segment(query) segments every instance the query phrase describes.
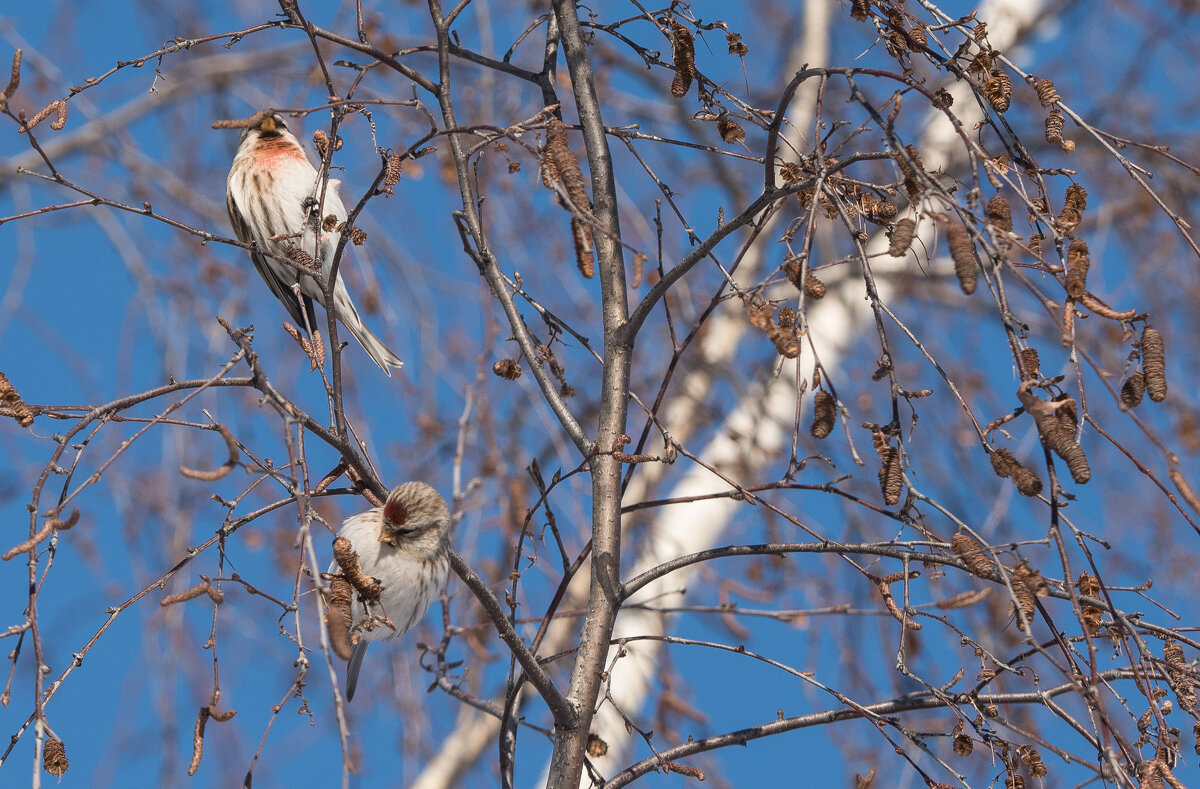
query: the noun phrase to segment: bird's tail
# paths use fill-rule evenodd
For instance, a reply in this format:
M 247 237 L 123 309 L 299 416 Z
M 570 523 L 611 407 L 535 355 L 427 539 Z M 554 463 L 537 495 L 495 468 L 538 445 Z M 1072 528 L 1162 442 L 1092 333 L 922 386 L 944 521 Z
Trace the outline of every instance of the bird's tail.
M 390 367 L 400 368 L 404 362 L 392 351 L 365 325 L 343 287 L 339 287 L 335 290 L 334 299 L 338 318 L 342 324 L 360 344 L 375 363 L 390 377 Z M 340 277 L 337 285 L 341 286 Z
M 346 673 L 346 693 L 347 701 L 352 701 L 354 696 L 363 659 L 369 643 L 366 639 L 361 639 L 358 643 L 354 645 L 351 657 L 348 663 Z

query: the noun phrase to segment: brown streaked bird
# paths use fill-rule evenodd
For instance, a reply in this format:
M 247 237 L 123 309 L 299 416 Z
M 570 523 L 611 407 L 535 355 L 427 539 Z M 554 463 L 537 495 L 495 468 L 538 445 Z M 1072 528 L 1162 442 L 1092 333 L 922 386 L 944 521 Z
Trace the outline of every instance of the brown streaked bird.
M 282 115 L 276 113 L 265 115 L 255 126 L 244 129 L 227 181 L 227 208 L 237 239 L 257 246 L 250 254 L 254 265 L 274 295 L 282 302 L 299 327 L 319 331 L 312 302 L 324 304 L 322 286 L 315 276 L 318 270 L 322 276 L 328 277 L 347 212 L 338 194 L 339 180 L 329 179 L 325 187 L 296 137 L 290 133 Z M 361 345 L 374 362 L 390 377 L 390 367 L 399 368 L 404 362 L 363 324 L 339 273 L 333 287 L 333 310 L 338 320 Z M 313 262 L 309 271 L 286 261 L 307 258 Z

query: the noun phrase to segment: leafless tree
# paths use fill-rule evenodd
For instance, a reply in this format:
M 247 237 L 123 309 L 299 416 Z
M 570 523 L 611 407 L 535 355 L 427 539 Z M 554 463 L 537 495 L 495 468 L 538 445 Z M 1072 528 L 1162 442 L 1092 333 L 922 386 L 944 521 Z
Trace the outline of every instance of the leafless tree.
M 0 28 L 15 53 L 3 93 L 0 241 L 12 263 L 3 302 L 0 406 L 10 458 L 4 561 L 10 669 L 0 702 L 17 713 L 0 771 L 71 776 L 92 749 L 69 697 L 120 684 L 89 662 L 109 648 L 137 667 L 117 699 L 151 707 L 159 729 L 148 736 L 126 706 L 105 723 L 109 777 L 150 744 L 164 786 L 194 774 L 248 787 L 268 765 L 348 778 L 356 770 L 426 788 L 482 783 L 621 787 L 655 771 L 739 786 L 760 773 L 737 762 L 735 746 L 857 786 L 1181 785 L 1199 753 L 1194 599 L 1200 444 L 1197 247 L 1191 227 L 1197 193 L 1196 87 L 1146 76 L 1169 56 L 1189 52 L 1187 4 L 1146 24 L 1132 69 L 1118 72 L 1136 26 L 1119 39 L 1084 3 L 988 0 L 978 10 L 920 0 L 731 4 L 463 2 L 398 8 L 281 0 L 271 17 L 164 15 L 146 23 L 167 43 L 147 51 L 77 33 L 117 65 L 94 74 L 57 41 L 26 41 L 20 26 Z M 389 381 L 320 311 L 319 327 L 290 327 L 228 227 L 220 192 L 238 135 L 266 107 L 308 131 L 322 183 L 338 177 L 349 212 L 334 259 L 372 325 L 407 362 Z M 353 706 L 342 698 L 337 638 L 328 627 L 330 541 L 342 518 L 376 504 L 401 479 L 422 479 L 450 494 L 455 525 L 453 574 L 437 614 L 403 640 L 375 650 Z M 274 750 L 274 740 L 296 737 L 325 747 Z M 314 733 L 291 734 L 284 713 L 300 713 Z

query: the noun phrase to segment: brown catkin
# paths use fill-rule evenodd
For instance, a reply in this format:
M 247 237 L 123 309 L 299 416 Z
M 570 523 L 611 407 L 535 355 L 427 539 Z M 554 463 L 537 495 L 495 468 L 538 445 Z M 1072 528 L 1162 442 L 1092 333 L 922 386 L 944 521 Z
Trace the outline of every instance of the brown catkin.
M 1144 329 L 1141 340 L 1141 349 L 1146 389 L 1151 399 L 1156 402 L 1160 402 L 1165 399 L 1167 392 L 1167 382 L 1165 376 L 1165 363 L 1164 346 L 1161 334 L 1148 324 Z
M 392 151 L 387 154 L 385 168 L 384 191 L 388 194 L 396 186 L 401 177 L 403 168 L 403 158 Z
M 353 590 L 349 582 L 339 575 L 335 575 L 330 580 L 330 588 L 326 621 L 331 648 L 338 657 L 349 661 L 352 654 L 350 631 L 352 623 Z
M 1045 446 L 1054 452 L 1066 463 L 1075 483 L 1084 484 L 1090 480 L 1090 469 L 1085 452 L 1075 440 L 1074 432 L 1079 422 L 1074 399 L 1065 394 L 1051 402 L 1040 399 L 1032 391 L 1034 381 L 1022 382 L 1016 394 L 1026 412 L 1032 416 Z
M 961 757 L 969 756 L 973 750 L 973 743 L 971 739 L 968 735 L 960 733 L 956 735 L 953 740 L 953 750 L 955 754 Z
M 914 146 L 910 144 L 904 147 L 904 152 L 907 156 L 899 152 L 894 155 L 903 177 L 903 185 L 910 197 L 918 196 L 922 191 L 921 175 L 924 171 L 923 162 Z
M 869 0 L 851 0 L 851 6 L 850 13 L 853 20 L 860 21 L 864 21 L 868 19 L 869 13 Z
M 317 267 L 315 262 L 311 255 L 302 249 L 289 244 L 285 248 L 285 253 L 289 260 L 301 267 L 311 271 L 315 271 Z
M 788 280 L 801 292 L 804 288 L 804 280 L 805 268 L 799 258 L 793 258 L 784 263 L 783 271 Z
M 999 113 L 1005 113 L 1010 108 L 1012 88 L 1011 80 L 1005 72 L 997 69 L 991 72 L 991 77 L 982 85 L 982 91 L 994 109 Z
M 724 142 L 732 144 L 744 140 L 746 135 L 743 127 L 727 115 L 720 117 L 717 121 L 717 129 Z
M 993 468 L 996 474 L 1001 477 L 1011 477 L 1022 495 L 1029 496 L 1036 496 L 1042 491 L 1042 484 L 1039 478 L 1032 471 L 1025 467 L 1006 449 L 1001 448 L 992 452 L 990 457 Z
M 1088 634 L 1093 635 L 1099 632 L 1103 610 L 1094 606 L 1083 604 L 1081 608 L 1082 621 Z M 1082 572 L 1075 585 L 1081 595 L 1093 598 L 1099 598 L 1101 590 L 1098 580 L 1088 572 Z
M 1031 623 L 1033 614 L 1036 609 L 1036 596 L 1040 585 L 1044 582 L 1037 571 L 1031 570 L 1022 562 L 1015 569 L 1010 581 L 1014 598 L 1013 607 L 1018 629 L 1025 631 L 1025 623 Z
M 1121 387 L 1120 396 L 1122 410 L 1128 410 L 1137 407 L 1142 401 L 1146 386 L 1144 375 L 1142 371 L 1135 371 L 1126 378 Z
M 836 406 L 833 396 L 827 392 L 820 390 L 815 393 L 813 408 L 813 418 L 810 432 L 814 438 L 823 439 L 830 435 L 835 424 L 836 414 Z
M 742 57 L 749 53 L 748 46 L 742 40 L 742 35 L 731 32 L 726 35 L 728 51 L 730 55 Z
M 1031 775 L 1038 777 L 1042 777 L 1047 775 L 1047 770 L 1038 751 L 1033 746 L 1027 745 L 1022 745 L 1017 748 L 1017 755 L 1020 760 L 1028 769 Z
M 16 48 L 12 62 L 9 81 L 4 90 L 0 94 L 0 102 L 3 102 L 12 97 L 15 93 L 20 83 L 20 73 L 22 57 L 22 49 Z
M 11 416 L 23 427 L 29 427 L 34 421 L 34 412 L 22 399 L 19 394 L 4 373 L 0 372 L 0 405 L 8 407 L 11 411 Z
M 1082 298 L 1086 290 L 1086 279 L 1090 265 L 1089 251 L 1087 243 L 1083 239 L 1075 238 L 1070 244 L 1067 257 L 1068 270 L 1065 279 L 1065 287 L 1068 295 L 1077 300 Z
M 822 299 L 826 292 L 826 285 L 814 274 L 810 271 L 806 272 L 802 288 L 807 297 L 816 300 Z
M 1063 140 L 1064 118 L 1063 113 L 1057 107 L 1053 107 L 1045 120 L 1045 138 L 1049 144 L 1061 144 Z
M 904 257 L 912 245 L 915 229 L 915 220 L 907 217 L 896 222 L 895 226 L 892 230 L 889 248 L 889 254 L 894 257 Z
M 1040 102 L 1043 107 L 1048 107 L 1060 100 L 1060 96 L 1056 91 L 1055 86 L 1052 80 L 1048 78 L 1039 78 L 1034 81 L 1034 86 Z
M 928 39 L 926 31 L 924 27 L 919 25 L 915 25 L 909 28 L 909 35 L 914 43 L 918 46 L 910 48 L 914 51 L 919 51 L 928 46 Z
M 1041 493 L 1042 487 L 1042 483 L 1036 474 L 1031 470 L 1022 465 L 1018 464 L 1011 475 L 1020 495 L 1031 497 L 1036 496 Z
M 885 503 L 889 506 L 896 505 L 899 501 L 903 483 L 903 472 L 898 450 L 893 447 L 885 446 L 878 449 L 881 460 L 881 466 L 878 476 Z
M 694 40 L 690 31 L 683 24 L 675 23 L 672 27 L 672 41 L 674 49 L 673 58 L 676 72 L 671 89 L 672 95 L 676 98 L 681 98 L 686 95 L 690 86 L 696 75 L 694 48 Z
M 1086 484 L 1090 479 L 1090 467 L 1086 454 L 1080 445 L 1076 443 L 1072 443 L 1059 453 L 1066 464 L 1076 484 Z
M 989 458 L 994 471 L 999 477 L 1004 478 L 1011 476 L 1013 469 L 1019 464 L 1009 450 L 1001 448 L 995 450 L 990 454 Z
M 955 265 L 955 272 L 963 292 L 967 295 L 973 294 L 976 289 L 979 269 L 979 265 L 973 241 L 966 227 L 960 223 L 952 222 L 947 230 L 947 239 L 950 253 Z
M 874 204 L 873 209 L 875 216 L 880 219 L 886 221 L 890 221 L 895 218 L 899 210 L 898 206 L 894 202 L 887 200 L 881 200 Z
M 989 200 L 986 206 L 985 213 L 987 220 L 994 226 L 1006 233 L 1011 232 L 1012 228 L 1012 223 L 1011 208 L 1007 199 L 1002 196 L 998 195 Z
M 1065 235 L 1071 235 L 1078 226 L 1082 219 L 1082 214 L 1078 209 L 1070 205 L 1064 205 L 1056 223 L 1059 230 Z
M 64 744 L 58 739 L 48 739 L 43 748 L 43 769 L 53 776 L 60 777 L 69 769 L 69 761 L 66 756 Z
M 1085 188 L 1078 184 L 1073 183 L 1066 189 L 1065 196 L 1065 204 L 1071 206 L 1082 213 L 1087 208 L 1087 193 Z
M 1197 702 L 1197 695 L 1195 689 L 1195 682 L 1188 669 L 1182 645 L 1171 641 L 1164 644 L 1163 657 L 1168 675 L 1175 685 L 1177 692 L 1177 698 L 1182 708 L 1190 712 L 1194 712 Z
M 951 542 L 951 547 L 953 551 L 967 566 L 973 574 L 981 578 L 994 580 L 998 578 L 994 564 L 985 550 L 975 539 L 966 534 L 960 533 L 953 536 Z
M 573 211 L 587 211 L 592 208 L 579 163 L 568 146 L 566 125 L 556 117 L 548 123 L 546 143 L 542 163 L 543 184 L 552 189 L 556 182 L 561 183 L 573 205 L 571 228 L 578 269 L 585 278 L 594 277 L 594 244 L 591 225 L 581 219 Z
M 1022 373 L 1022 380 L 1035 380 L 1040 377 L 1040 360 L 1038 352 L 1035 348 L 1030 347 L 1021 350 L 1020 353 Z
M 496 361 L 493 365 L 493 373 L 500 378 L 511 381 L 519 378 L 523 371 L 519 363 L 513 359 L 503 359 Z

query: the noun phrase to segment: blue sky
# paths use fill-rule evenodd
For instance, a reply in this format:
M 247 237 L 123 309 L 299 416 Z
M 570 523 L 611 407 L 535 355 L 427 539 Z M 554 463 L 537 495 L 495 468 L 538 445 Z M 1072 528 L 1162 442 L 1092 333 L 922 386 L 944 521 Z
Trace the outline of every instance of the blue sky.
M 29 403 L 96 404 L 178 378 L 208 376 L 234 352 L 212 315 L 254 326 L 271 378 L 315 414 L 325 408 L 319 381 L 298 369 L 300 354 L 278 328 L 283 315 L 237 248 L 201 241 L 142 216 L 100 208 L 78 208 L 0 226 L 0 367 Z M 433 155 L 409 168 L 395 196 L 372 201 L 366 215 L 370 244 L 349 261 L 357 268 L 373 263 L 378 284 L 348 270 L 353 292 L 386 294 L 367 320 L 406 358 L 405 370 L 388 381 L 349 346 L 348 414 L 360 426 L 385 479 L 421 474 L 449 493 L 455 429 L 469 391 L 520 417 L 490 429 L 504 449 L 527 441 L 547 472 L 574 467 L 578 459 L 534 430 L 549 421 L 527 379 L 509 388 L 476 377 L 509 346 L 499 313 L 476 308 L 485 289 L 462 251 L 449 216 L 454 198 Z M 321 101 L 321 85 L 291 80 L 287 51 L 245 73 L 231 74 L 224 90 L 196 87 L 190 66 L 207 57 L 267 57 L 286 42 L 304 53 L 304 37 L 293 31 L 267 31 L 225 49 L 215 42 L 163 58 L 157 82 L 154 63 L 118 73 L 73 101 L 63 138 L 138 102 L 172 101 L 149 91 L 189 90 L 185 113 L 145 113 L 91 145 L 95 155 L 63 154 L 64 173 L 75 182 L 135 206 L 148 199 L 160 213 L 228 238 L 221 188 L 237 134 L 207 130 L 215 119 L 245 116 L 261 105 L 301 106 Z M 217 485 L 180 479 L 173 467 L 218 465 L 225 451 L 217 434 L 162 428 L 141 439 L 80 502 L 81 523 L 61 536 L 39 611 L 53 680 L 105 620 L 105 611 L 139 591 L 215 531 L 226 511 L 211 494 L 231 498 L 247 484 L 235 476 Z M 67 744 L 72 766 L 61 787 L 178 785 L 184 783 L 196 709 L 207 702 L 212 684 L 211 651 L 204 651 L 213 609 L 195 604 L 159 609 L 156 590 L 117 618 L 49 705 L 50 722 Z M 273 722 L 269 710 L 287 694 L 297 649 L 276 627 L 279 608 L 228 583 L 218 629 L 223 703 L 239 712 L 229 724 L 209 722 L 207 750 L 194 785 L 237 785 L 270 725 L 254 786 L 338 785 L 340 754 L 323 661 L 308 676 L 311 717 L 290 699 Z M 175 36 L 209 35 L 275 19 L 275 4 L 211 1 L 162 11 L 156 4 L 103 2 L 23 4 L 0 15 L 0 62 L 18 45 L 27 50 L 21 97 L 31 109 L 123 60 L 147 54 Z M 458 704 L 440 691 L 427 694 L 414 643 L 440 637 L 437 609 L 399 647 L 371 650 L 372 676 L 383 689 L 352 705 L 350 727 L 365 768 L 352 785 L 405 785 L 453 724 Z M 1086 62 L 1107 70 L 1079 68 L 1059 83 L 1075 89 L 1083 110 L 1120 127 L 1155 98 L 1186 90 L 1188 16 L 1161 34 L 1176 42 L 1141 56 L 1107 23 L 1077 5 L 1024 55 L 1039 68 L 1069 70 L 1081 28 L 1115 43 L 1108 53 L 1087 52 Z M 804 686 L 725 654 L 680 647 L 672 664 L 699 693 L 716 732 L 831 704 Z M 798 732 L 717 753 L 718 777 L 739 786 L 795 773 L 794 753 L 803 751 L 809 784 L 838 783 L 871 765 L 841 764 L 824 729 Z M 229 543 L 226 567 L 205 554 L 171 582 L 174 591 L 207 575 L 236 572 L 288 600 L 296 529 L 294 509 L 266 517 Z M 30 489 L 64 425 L 41 419 L 27 435 L 8 423 L 0 431 L 0 549 L 25 538 Z M 204 407 L 278 462 L 287 457 L 277 415 L 251 394 L 207 393 L 181 411 L 179 418 L 202 423 Z M 1189 547 L 1196 538 L 1155 497 L 1085 496 L 1075 511 L 1104 533 L 1145 518 Z M 755 633 L 751 646 L 779 657 L 807 653 L 818 668 L 832 672 L 851 647 L 818 623 L 807 630 L 774 624 Z M 484 563 L 498 557 L 497 508 L 488 489 L 472 500 L 458 535 L 463 552 Z M 0 217 L 80 198 L 10 170 L 0 173 Z M 1186 579 L 1192 555 L 1153 539 L 1119 560 L 1130 585 L 1152 572 Z M 498 198 L 488 207 L 507 250 L 543 254 L 542 221 L 555 213 L 527 216 Z M 1114 297 L 1140 298 L 1145 285 L 1127 262 L 1139 239 L 1115 237 L 1095 279 Z M 954 505 L 985 523 L 995 502 L 972 477 L 925 480 Z M 31 710 L 32 648 L 26 639 L 0 730 L 14 734 Z M 960 337 L 964 357 L 994 346 L 997 326 L 966 309 L 946 319 L 946 336 Z M 108 424 L 90 442 L 68 490 L 79 485 L 141 425 Z M 21 622 L 28 578 L 20 558 L 0 566 L 4 626 Z M 944 437 L 959 427 L 952 405 L 923 422 L 919 439 L 939 446 L 951 470 L 966 452 Z M 1164 264 L 1162 292 L 1148 295 L 1167 315 L 1185 315 L 1187 272 Z M 369 132 L 357 121 L 346 136 L 366 150 L 343 175 L 345 194 L 357 197 L 370 181 Z M 379 9 L 402 43 L 430 35 L 422 9 Z M 524 732 L 518 784 L 535 784 L 547 750 L 537 734 Z M 416 112 L 377 113 L 384 145 L 415 138 Z M 469 45 L 478 19 L 488 19 L 493 51 L 520 27 L 518 19 L 487 18 L 483 4 L 461 31 Z M 309 2 L 302 7 L 319 24 L 350 30 L 348 4 Z M 891 633 L 874 616 L 861 625 L 865 646 L 887 664 Z M 732 638 L 712 616 L 681 619 L 679 633 L 718 641 Z M 0 772 L 21 786 L 33 756 L 28 732 Z M 1183 583 L 1161 592 L 1187 621 L 1195 621 L 1194 587 Z M 14 162 L 30 148 L 9 123 L 0 130 L 0 162 Z M 1170 140 L 1194 120 L 1195 102 L 1164 115 L 1158 130 Z M 1183 384 L 1180 410 L 1146 417 L 1167 436 L 1197 396 Z M 596 294 L 596 284 L 562 276 L 559 304 Z M 577 486 L 557 506 L 575 523 L 587 509 L 586 492 Z M 538 188 L 536 164 L 520 153 L 514 190 Z M 849 37 L 834 48 L 839 63 L 853 60 L 871 41 Z M 333 465 L 333 455 L 311 439 L 306 446 L 315 474 Z M 698 216 L 715 216 L 718 195 L 684 195 Z M 516 121 L 526 96 L 496 96 L 497 113 Z M 840 507 L 805 503 L 813 522 L 840 523 Z M 1012 370 L 1003 359 L 981 367 L 980 380 L 1010 380 Z M 647 221 L 626 225 L 630 238 L 652 250 L 654 232 Z M 362 505 L 325 501 L 321 513 L 333 524 Z M 864 753 L 887 748 L 865 725 L 853 724 Z M 714 59 L 732 90 L 742 83 L 740 64 Z M 1178 356 L 1182 380 L 1196 381 L 1195 350 Z M 647 189 L 627 198 L 649 218 L 656 193 Z M 750 58 L 754 88 L 781 81 Z M 1016 505 L 1016 529 L 1037 533 L 1041 523 Z M 747 42 L 756 53 L 778 45 L 762 27 Z M 623 86 L 647 101 L 629 112 L 654 111 L 651 86 Z M 757 522 L 730 539 L 759 542 L 770 533 Z M 262 505 L 281 494 L 268 483 L 246 501 Z M 1163 324 L 1186 337 L 1190 319 L 1171 316 Z M 514 251 L 512 265 L 535 279 L 540 272 Z M 903 771 L 887 785 L 918 785 L 914 772 Z M 131 412 L 144 419 L 160 412 L 162 400 Z M 1047 366 L 1065 365 L 1067 356 L 1050 345 Z M 53 500 L 65 478 L 53 475 L 43 501 Z M 315 115 L 298 123 L 306 135 L 324 122 Z M 937 294 L 916 300 L 919 309 L 939 309 Z M 649 780 L 682 787 L 689 779 L 658 776 Z M 460 638 L 452 658 L 474 657 Z M 668 253 L 686 245 L 668 231 Z M 401 99 L 412 96 L 407 85 L 389 85 Z M 43 126 L 38 139 L 52 144 L 58 137 Z M 452 585 L 460 613 L 466 591 Z M 1145 90 L 1119 91 L 1123 78 Z M 532 595 L 548 582 L 531 576 Z M 721 51 L 719 31 L 707 45 Z M 584 537 L 568 534 L 576 551 Z

